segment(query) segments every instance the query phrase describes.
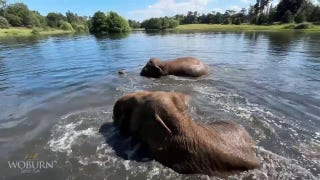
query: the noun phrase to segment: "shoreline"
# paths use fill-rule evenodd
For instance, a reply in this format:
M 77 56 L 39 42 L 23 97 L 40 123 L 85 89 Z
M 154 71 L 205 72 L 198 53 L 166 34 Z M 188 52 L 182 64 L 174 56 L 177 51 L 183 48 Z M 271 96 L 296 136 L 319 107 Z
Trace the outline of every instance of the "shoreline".
M 307 29 L 293 29 L 297 24 L 270 25 L 254 25 L 248 24 L 234 25 L 230 24 L 226 25 L 218 24 L 188 24 L 184 25 L 180 25 L 175 28 L 163 30 L 170 32 L 237 32 L 260 31 L 283 32 L 307 32 L 320 33 L 320 25 L 312 25 L 312 27 Z M 76 33 L 73 31 L 69 31 L 58 29 L 52 29 L 52 28 L 44 30 L 38 29 L 38 34 L 33 34 L 33 29 L 24 27 L 12 27 L 5 29 L 0 29 L 0 38 L 11 37 L 18 37 L 39 36 L 44 35 L 44 36 L 64 34 L 69 34 Z M 131 29 L 131 32 L 140 31 L 145 31 L 145 28 L 139 28 L 135 29 Z
M 186 32 L 190 31 L 195 32 L 226 32 L 253 31 L 275 31 L 283 32 L 281 31 L 300 32 L 320 32 L 320 25 L 312 25 L 312 27 L 307 29 L 294 29 L 294 27 L 298 24 L 293 24 L 273 25 L 251 25 L 247 24 L 235 25 L 227 24 L 229 25 L 215 24 L 188 24 L 186 25 L 180 25 L 175 28 L 169 30 L 172 31 L 179 31 Z
M 46 30 L 36 29 L 38 33 L 34 34 L 33 35 L 33 31 L 34 29 L 23 27 L 9 27 L 11 28 L 4 29 L 0 29 L 0 38 L 9 37 L 22 37 L 47 35 L 51 35 L 66 34 L 70 34 L 75 32 L 73 31 L 67 31 L 59 29 L 48 29 Z

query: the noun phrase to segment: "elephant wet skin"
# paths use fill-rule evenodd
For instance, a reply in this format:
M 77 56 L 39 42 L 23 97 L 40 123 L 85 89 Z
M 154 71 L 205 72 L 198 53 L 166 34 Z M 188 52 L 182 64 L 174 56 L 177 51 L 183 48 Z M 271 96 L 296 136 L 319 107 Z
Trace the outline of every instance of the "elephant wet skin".
M 113 111 L 113 124 L 119 131 L 120 135 L 125 136 L 131 136 L 140 139 L 143 144 L 150 152 L 155 159 L 164 165 L 180 173 L 187 174 L 195 174 L 197 173 L 211 175 L 217 172 L 230 172 L 257 168 L 259 164 L 254 148 L 255 144 L 248 132 L 240 125 L 232 122 L 214 122 L 208 125 L 193 121 L 187 111 L 190 96 L 182 93 L 170 92 L 145 92 L 138 92 L 125 95 L 116 101 Z
M 141 76 L 156 78 L 158 78 L 162 76 L 171 75 L 179 76 L 192 77 L 199 77 L 208 74 L 208 69 L 206 65 L 205 65 L 199 60 L 195 58 L 191 57 L 185 57 L 167 61 L 162 61 L 156 58 L 151 58 L 148 62 L 143 68 L 140 73 Z

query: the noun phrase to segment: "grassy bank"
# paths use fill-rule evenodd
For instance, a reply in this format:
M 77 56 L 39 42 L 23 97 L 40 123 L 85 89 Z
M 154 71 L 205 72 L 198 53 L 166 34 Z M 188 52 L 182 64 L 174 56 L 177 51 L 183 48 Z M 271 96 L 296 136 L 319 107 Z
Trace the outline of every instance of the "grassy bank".
M 11 27 L 13 28 L 5 29 L 0 29 L 0 37 L 6 37 L 23 36 L 30 36 L 35 35 L 35 33 L 33 31 L 33 29 L 27 28 L 23 28 Z M 73 31 L 68 31 L 57 29 L 50 29 L 42 30 L 41 29 L 37 30 L 38 34 L 37 32 L 36 35 L 51 35 L 62 34 L 73 33 Z
M 307 29 L 294 29 L 295 25 L 286 24 L 282 25 L 271 25 L 267 26 L 263 25 L 250 25 L 246 24 L 238 25 L 231 25 L 211 24 L 189 24 L 185 25 L 180 25 L 173 30 L 184 31 L 289 31 L 287 30 L 294 31 L 299 31 L 316 32 L 320 32 L 320 25 L 312 25 L 312 27 Z

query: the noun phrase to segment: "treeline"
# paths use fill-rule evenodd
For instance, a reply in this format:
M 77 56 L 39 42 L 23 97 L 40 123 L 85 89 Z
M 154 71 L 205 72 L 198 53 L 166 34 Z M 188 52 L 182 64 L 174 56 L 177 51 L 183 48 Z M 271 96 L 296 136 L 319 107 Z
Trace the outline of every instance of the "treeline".
M 144 28 L 149 30 L 154 29 L 163 30 L 169 28 L 174 28 L 178 26 L 179 25 L 179 21 L 173 18 L 163 17 L 165 18 L 153 18 L 146 20 L 141 23 L 141 28 Z
M 46 29 L 49 28 L 63 29 L 64 30 L 82 32 L 88 32 L 87 17 L 83 17 L 69 11 L 64 15 L 60 13 L 51 12 L 46 15 L 48 16 L 42 16 L 39 12 L 29 9 L 26 4 L 20 3 L 16 3 L 8 5 L 2 3 L 6 2 L 1 0 L 0 8 L 1 6 L 0 15 L 0 28 L 9 28 L 10 26 L 17 27 L 40 28 Z
M 309 0 L 281 0 L 277 6 L 273 7 L 270 2 L 270 0 L 257 0 L 257 3 L 251 6 L 247 9 L 243 8 L 239 12 L 232 10 L 227 10 L 223 13 L 217 12 L 212 12 L 205 14 L 201 14 L 196 11 L 194 12 L 189 11 L 186 15 L 178 14 L 172 17 L 150 18 L 140 23 L 140 22 L 132 20 L 127 20 L 114 12 L 103 13 L 99 11 L 94 14 L 92 18 L 78 15 L 69 11 L 65 15 L 60 13 L 50 12 L 46 16 L 42 16 L 39 12 L 31 10 L 23 3 L 6 4 L 7 0 L 0 0 L 0 28 L 7 28 L 11 26 L 16 27 L 43 28 L 61 28 L 59 29 L 81 32 L 87 32 L 89 31 L 94 34 L 100 34 L 126 32 L 130 31 L 130 28 L 139 28 L 162 30 L 169 28 L 174 28 L 181 24 L 194 24 L 198 23 L 203 24 L 236 24 L 238 25 L 244 23 L 262 25 L 270 25 L 276 23 L 301 23 L 306 21 L 316 23 L 320 23 L 320 7 L 315 5 Z
M 186 15 L 178 14 L 172 17 L 157 18 L 153 18 L 146 20 L 141 23 L 133 20 L 129 20 L 129 23 L 132 28 L 159 29 L 173 28 L 181 24 L 234 24 L 238 25 L 244 23 L 250 24 L 265 25 L 271 25 L 275 23 L 301 23 L 306 21 L 316 23 L 320 23 L 320 7 L 315 5 L 308 0 L 281 0 L 278 5 L 273 7 L 270 3 L 270 0 L 257 0 L 257 3 L 251 6 L 247 9 L 243 7 L 239 12 L 232 10 L 227 10 L 223 13 L 217 12 L 212 12 L 205 14 L 201 14 L 196 11 L 195 12 L 189 11 Z

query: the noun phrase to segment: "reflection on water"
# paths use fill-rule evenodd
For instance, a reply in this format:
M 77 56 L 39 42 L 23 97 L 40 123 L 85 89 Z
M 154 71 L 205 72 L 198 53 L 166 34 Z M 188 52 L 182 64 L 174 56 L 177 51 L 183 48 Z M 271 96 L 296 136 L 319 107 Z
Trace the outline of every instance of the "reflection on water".
M 0 169 L 4 169 L 6 173 L 1 173 L 0 178 L 37 179 L 43 178 L 62 179 L 100 179 L 104 178 L 111 179 L 164 179 L 206 179 L 206 176 L 192 175 L 180 175 L 154 161 L 143 162 L 126 160 L 118 156 L 110 143 L 115 141 L 115 130 L 111 127 L 101 135 L 98 131 L 100 126 L 104 123 L 112 122 L 112 107 L 117 98 L 126 93 L 142 90 L 182 91 L 194 97 L 189 110 L 194 119 L 206 123 L 217 120 L 231 120 L 242 124 L 256 140 L 258 155 L 263 162 L 259 169 L 232 175 L 233 178 L 284 179 L 316 179 L 320 177 L 320 45 L 320 35 L 315 33 L 272 32 L 202 33 L 153 33 L 135 32 L 118 36 L 98 37 L 83 35 L 70 35 L 47 37 L 9 38 L 0 40 Z M 206 62 L 210 67 L 211 75 L 196 80 L 174 77 L 164 77 L 160 79 L 150 79 L 139 76 L 140 69 L 150 57 L 158 57 L 162 59 L 171 59 L 180 56 L 195 56 Z M 7 160 L 19 160 L 29 153 L 38 153 L 41 160 L 57 160 L 57 167 L 26 176 L 16 169 L 9 169 Z M 120 69 L 125 69 L 127 74 L 120 76 L 116 73 Z
M 101 35 L 98 35 L 94 36 L 98 39 L 96 40 L 101 40 L 103 41 L 105 39 L 109 39 L 114 40 L 126 38 L 131 34 L 129 33 L 119 33 L 115 34 Z

